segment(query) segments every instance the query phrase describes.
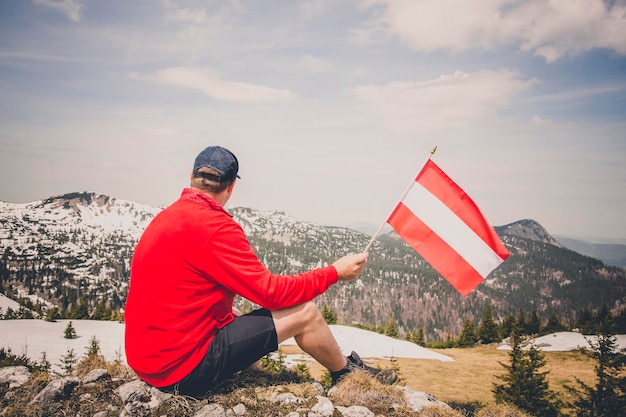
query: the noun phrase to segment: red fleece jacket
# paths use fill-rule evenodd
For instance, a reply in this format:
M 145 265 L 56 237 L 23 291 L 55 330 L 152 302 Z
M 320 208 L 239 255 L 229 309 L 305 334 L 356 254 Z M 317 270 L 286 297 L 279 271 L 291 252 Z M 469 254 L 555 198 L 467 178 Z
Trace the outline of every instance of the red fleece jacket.
M 217 330 L 233 321 L 232 303 L 236 294 L 270 310 L 285 308 L 311 300 L 338 281 L 337 270 L 331 266 L 296 275 L 274 275 L 261 263 L 251 247 L 242 229 L 221 206 L 205 194 L 186 188 L 179 199 L 156 216 L 145 230 L 136 247 L 132 260 L 129 291 L 125 311 L 125 347 L 128 364 L 141 379 L 154 386 L 163 387 L 178 382 L 190 373 L 202 360 Z

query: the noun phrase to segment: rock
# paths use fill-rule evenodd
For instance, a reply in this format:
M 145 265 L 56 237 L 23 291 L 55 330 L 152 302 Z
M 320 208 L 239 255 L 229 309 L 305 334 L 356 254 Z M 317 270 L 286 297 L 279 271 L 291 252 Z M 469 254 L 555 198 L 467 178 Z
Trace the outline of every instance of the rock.
M 32 403 L 47 403 L 59 401 L 69 398 L 75 387 L 79 385 L 81 381 L 80 379 L 72 377 L 67 377 L 65 378 L 57 379 L 52 381 L 30 401 Z
M 23 366 L 9 366 L 11 367 L 0 368 L 0 384 L 9 383 L 9 389 L 16 388 L 22 386 L 29 378 L 31 374 L 27 367 Z
M 329 417 L 333 415 L 335 408 L 332 402 L 326 397 L 321 396 L 317 396 L 318 401 L 316 405 L 312 407 L 311 411 L 317 416 L 325 417 Z
M 128 403 L 133 401 L 137 401 L 146 402 L 150 400 L 149 386 L 144 382 L 140 380 L 135 380 L 120 386 L 117 390 L 120 397 L 123 403 Z
M 246 412 L 246 406 L 240 403 L 235 406 L 231 409 L 226 412 L 226 416 L 228 417 L 232 416 L 241 417 L 239 416 L 244 416 Z
M 103 369 L 95 369 L 91 371 L 82 379 L 82 384 L 88 384 L 106 380 L 111 379 L 111 377 L 107 370 Z
M 120 386 L 117 390 L 118 394 L 124 404 L 124 409 L 119 417 L 141 416 L 148 415 L 154 409 L 158 408 L 160 404 L 170 398 L 172 394 L 164 393 L 140 380 L 135 380 Z
M 437 400 L 432 394 L 421 392 L 416 391 L 408 387 L 402 386 L 397 388 L 404 392 L 405 399 L 408 407 L 412 409 L 417 412 L 421 411 L 423 408 L 434 405 L 450 409 L 451 407 L 447 404 L 443 402 Z
M 374 413 L 366 407 L 362 406 L 358 406 L 342 407 L 340 406 L 336 408 L 341 412 L 343 417 L 375 417 Z
M 276 403 L 282 405 L 297 404 L 301 404 L 303 401 L 303 399 L 295 396 L 294 394 L 289 392 L 284 392 L 286 393 L 281 393 L 274 396 L 270 399 L 271 402 Z
M 220 405 L 216 403 L 212 403 L 206 405 L 196 412 L 193 417 L 225 417 L 226 415 L 225 409 Z

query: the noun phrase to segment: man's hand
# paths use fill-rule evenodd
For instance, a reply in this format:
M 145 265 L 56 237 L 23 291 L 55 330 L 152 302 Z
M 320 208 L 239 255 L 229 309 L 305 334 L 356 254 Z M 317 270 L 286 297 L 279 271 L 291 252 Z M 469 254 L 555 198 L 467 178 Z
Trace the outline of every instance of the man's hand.
M 338 272 L 338 281 L 344 281 L 353 280 L 361 273 L 365 266 L 368 255 L 368 253 L 362 253 L 358 254 L 347 255 L 337 260 L 332 264 Z

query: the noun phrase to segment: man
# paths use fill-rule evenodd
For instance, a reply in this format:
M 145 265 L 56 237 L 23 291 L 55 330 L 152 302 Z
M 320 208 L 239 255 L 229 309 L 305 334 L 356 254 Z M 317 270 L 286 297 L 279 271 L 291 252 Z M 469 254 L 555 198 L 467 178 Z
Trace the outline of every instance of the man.
M 267 354 L 278 349 L 279 343 L 293 336 L 302 349 L 330 371 L 334 383 L 353 369 L 362 368 L 374 375 L 380 371 L 363 364 L 356 353 L 344 356 L 320 312 L 311 300 L 337 282 L 355 279 L 365 267 L 367 253 L 344 256 L 331 265 L 295 275 L 274 275 L 262 265 L 250 245 L 242 229 L 223 208 L 231 196 L 238 177 L 239 164 L 233 152 L 218 146 L 212 146 L 203 150 L 195 159 L 189 188 L 184 189 L 180 199 L 157 215 L 145 230 L 135 249 L 131 266 L 130 285 L 125 312 L 125 344 L 128 363 L 142 380 L 165 391 L 196 396 L 206 394 L 213 385 L 250 366 Z M 237 317 L 231 304 L 237 294 L 263 307 L 248 314 Z

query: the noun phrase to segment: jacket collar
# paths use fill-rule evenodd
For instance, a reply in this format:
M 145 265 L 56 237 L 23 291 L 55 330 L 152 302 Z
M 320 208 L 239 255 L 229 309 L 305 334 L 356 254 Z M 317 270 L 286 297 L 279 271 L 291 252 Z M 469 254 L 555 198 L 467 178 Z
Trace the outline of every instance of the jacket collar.
M 233 217 L 233 215 L 229 213 L 218 203 L 212 198 L 210 196 L 199 191 L 191 188 L 184 188 L 179 199 L 188 201 L 207 206 L 215 210 L 221 211 L 228 215 L 228 216 Z

